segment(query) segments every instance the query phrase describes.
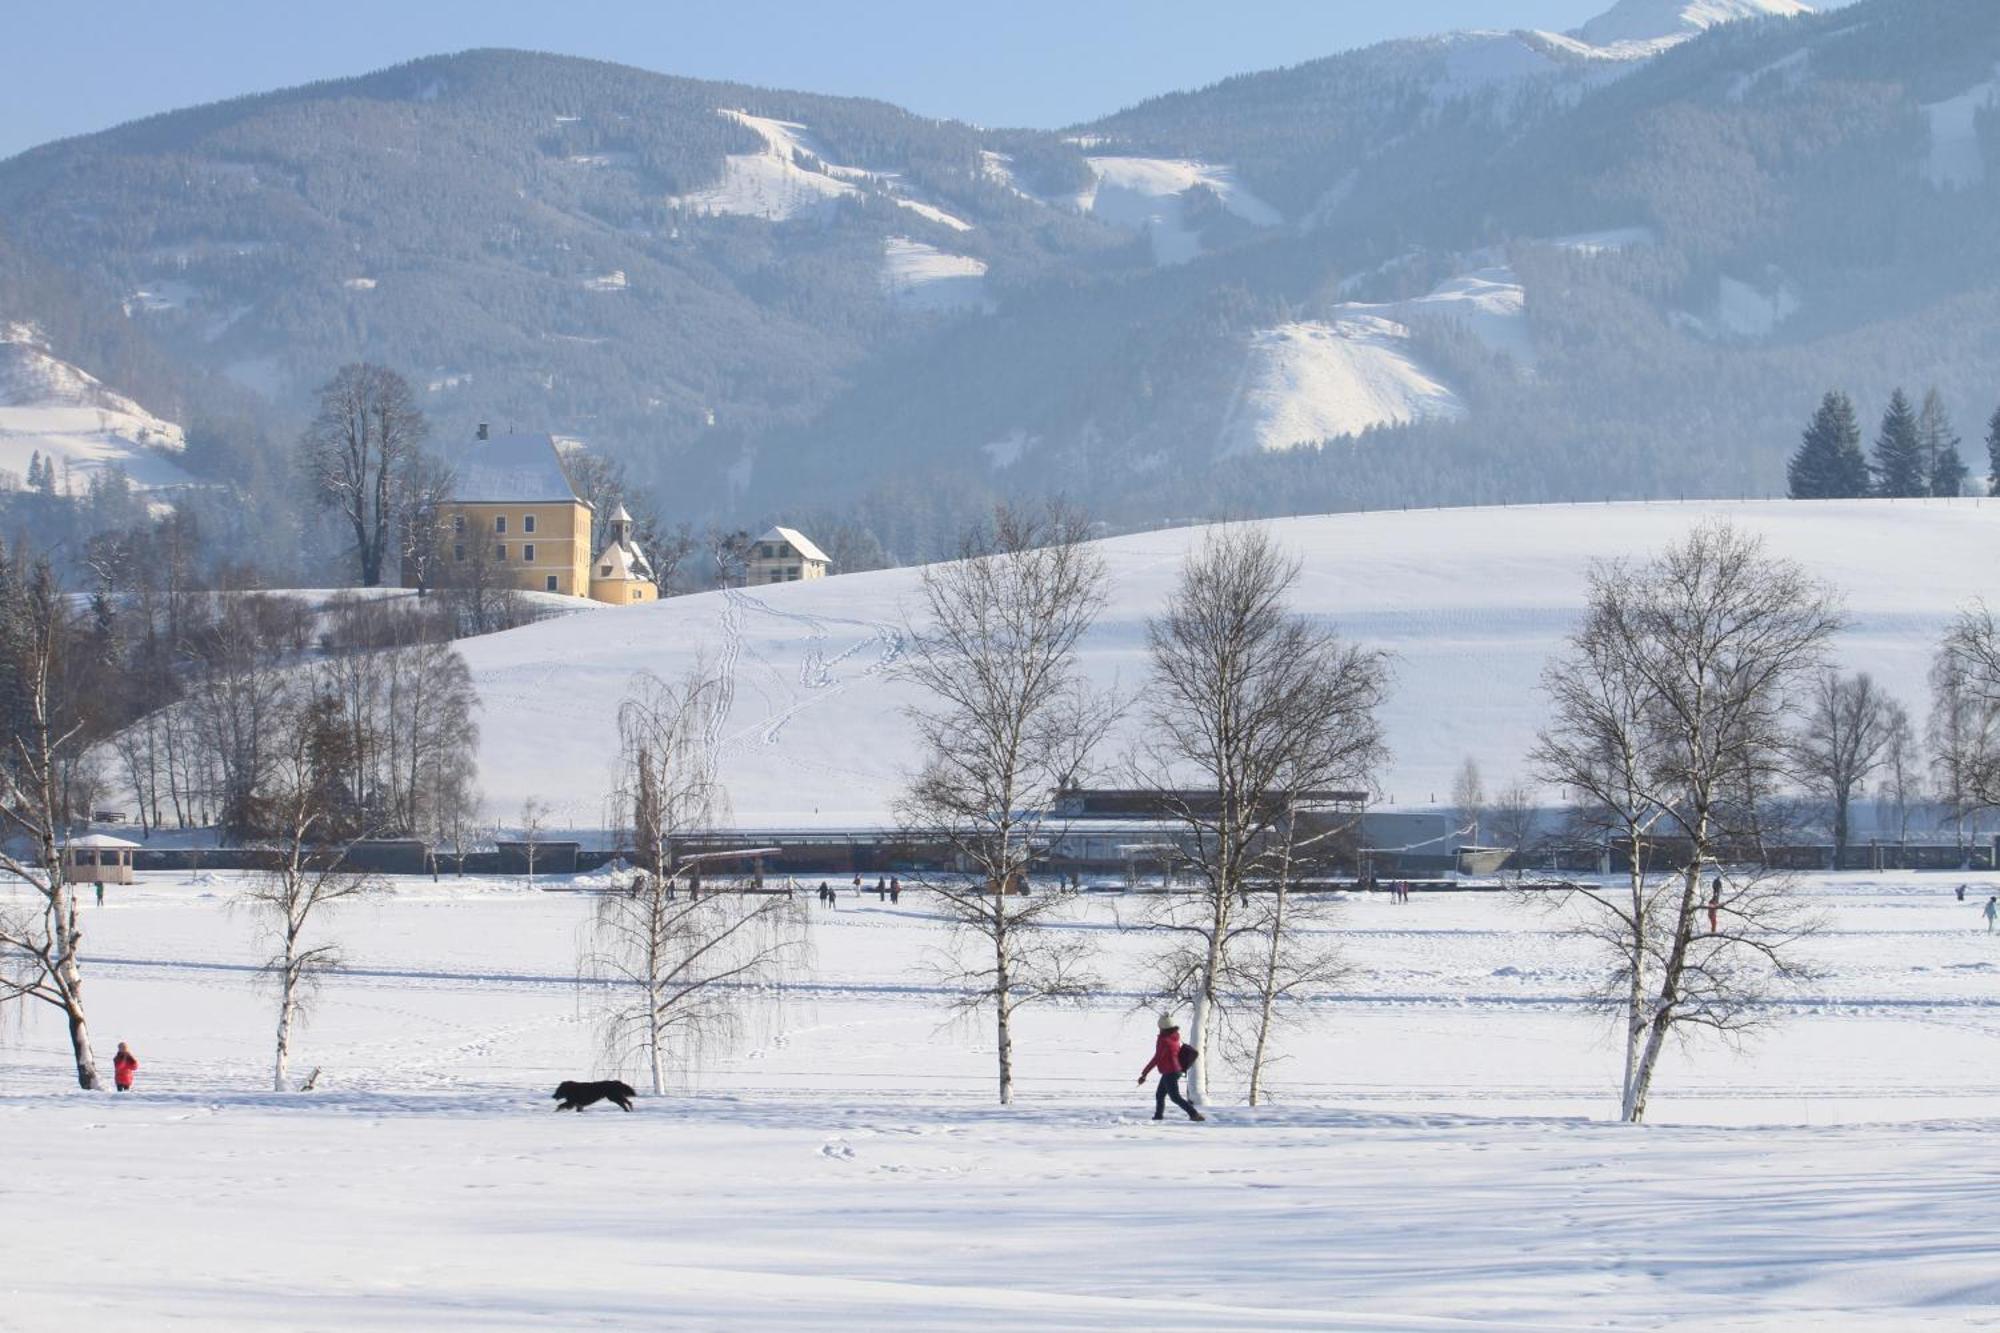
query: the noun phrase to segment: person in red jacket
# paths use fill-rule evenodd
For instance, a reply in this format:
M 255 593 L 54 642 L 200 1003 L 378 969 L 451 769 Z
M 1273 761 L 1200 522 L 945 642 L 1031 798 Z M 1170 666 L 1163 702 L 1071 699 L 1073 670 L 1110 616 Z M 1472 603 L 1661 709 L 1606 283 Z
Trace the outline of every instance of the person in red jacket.
M 1140 1086 L 1145 1083 L 1148 1074 L 1157 1069 L 1160 1076 L 1156 1092 L 1155 1120 L 1163 1119 L 1165 1103 L 1170 1099 L 1193 1120 L 1200 1121 L 1206 1117 L 1182 1096 L 1180 1086 L 1182 1072 L 1181 1049 L 1182 1045 L 1178 1027 L 1171 1014 L 1162 1014 L 1159 1020 L 1159 1033 L 1153 1058 L 1142 1071 L 1138 1079 Z
M 139 1064 L 136 1058 L 130 1051 L 126 1043 L 120 1042 L 113 1061 L 115 1086 L 117 1091 L 122 1093 L 130 1090 Z

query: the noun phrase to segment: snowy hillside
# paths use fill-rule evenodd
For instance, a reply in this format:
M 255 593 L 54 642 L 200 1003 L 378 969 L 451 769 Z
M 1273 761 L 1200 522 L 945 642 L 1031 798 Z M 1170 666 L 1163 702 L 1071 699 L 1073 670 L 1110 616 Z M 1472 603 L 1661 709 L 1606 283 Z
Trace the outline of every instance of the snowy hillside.
M 1363 433 L 1372 427 L 1403 424 L 1422 418 L 1456 419 L 1466 412 L 1456 393 L 1417 360 L 1409 349 L 1410 330 L 1393 320 L 1359 313 L 1329 322 L 1294 322 L 1254 335 L 1238 394 L 1223 428 L 1221 447 L 1227 453 L 1291 448 Z
M 1621 0 L 1608 11 L 1585 24 L 1574 35 L 1594 46 L 1614 48 L 1623 45 L 1661 47 L 1683 41 L 1717 25 L 1750 18 L 1793 17 L 1813 12 L 1812 7 L 1797 0 Z
M 1406 806 L 1445 798 L 1455 768 L 1470 753 L 1497 782 L 1513 777 L 1543 715 L 1537 678 L 1578 611 L 1590 560 L 1654 552 L 1705 519 L 1726 518 L 1764 535 L 1775 553 L 1799 560 L 1844 591 L 1853 624 L 1839 644 L 1845 666 L 1872 671 L 1893 695 L 1920 713 L 1929 658 L 1942 626 L 1962 605 L 1991 592 L 1991 555 L 2000 536 L 2000 505 L 1964 502 L 1666 503 L 1381 512 L 1274 521 L 1272 531 L 1306 562 L 1295 604 L 1394 656 L 1396 686 L 1385 716 L 1393 759 L 1381 778 L 1385 796 Z M 614 762 L 614 711 L 631 675 L 644 668 L 676 674 L 703 657 L 723 669 L 732 689 L 728 715 L 713 737 L 740 824 L 751 826 L 871 824 L 883 821 L 915 755 L 899 713 L 913 698 L 893 676 L 918 578 L 915 570 L 894 570 L 770 588 L 705 594 L 578 620 L 538 624 L 463 645 L 484 702 L 481 779 L 490 816 L 505 818 L 529 795 L 557 798 L 563 822 L 600 827 Z M 1099 683 L 1136 691 L 1146 676 L 1143 621 L 1158 611 L 1198 530 L 1182 529 L 1111 539 L 1101 545 L 1113 580 L 1111 603 L 1085 646 L 1087 669 Z
M 89 374 L 53 355 L 33 326 L 17 323 L 0 326 L 0 471 L 11 473 L 19 485 L 36 454 L 55 463 L 59 477 L 67 469 L 80 487 L 86 474 L 113 463 L 123 467 L 136 486 L 147 489 L 187 485 L 191 479 L 173 460 L 184 447 L 183 430 L 102 384 Z
M 1156 262 L 1164 266 L 1189 262 L 1203 252 L 1198 201 L 1211 196 L 1231 216 L 1256 228 L 1276 227 L 1284 220 L 1278 212 L 1239 184 L 1230 168 L 1196 161 L 1120 156 L 1093 156 L 1087 159 L 1094 176 L 1093 183 L 1074 200 L 1075 206 L 1098 219 L 1144 235 L 1151 244 Z

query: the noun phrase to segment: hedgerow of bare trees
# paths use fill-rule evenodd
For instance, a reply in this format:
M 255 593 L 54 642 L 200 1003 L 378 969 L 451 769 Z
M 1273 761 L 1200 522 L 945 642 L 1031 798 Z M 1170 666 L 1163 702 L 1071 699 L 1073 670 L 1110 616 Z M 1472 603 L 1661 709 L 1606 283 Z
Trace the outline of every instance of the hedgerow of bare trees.
M 1079 999 L 1091 989 L 1086 942 L 1072 933 L 1049 929 L 1072 897 L 1058 875 L 1029 889 L 1029 876 L 1060 830 L 1059 792 L 1078 783 L 1118 709 L 1114 699 L 1092 692 L 1079 670 L 1078 646 L 1104 604 L 1105 571 L 1080 515 L 1057 507 L 1037 515 L 1000 509 L 989 526 L 966 536 L 958 560 L 925 568 L 921 577 L 923 621 L 908 628 L 901 672 L 925 697 L 908 711 L 923 751 L 922 767 L 897 804 L 900 826 L 910 843 L 943 852 L 968 874 L 929 874 L 921 879 L 957 937 L 942 971 L 955 1007 L 971 1013 L 990 1009 L 994 1017 L 999 1101 L 1008 1105 L 1014 1098 L 1014 1015 L 1028 1003 Z
M 1574 911 L 1579 933 L 1602 944 L 1611 964 L 1604 1000 L 1622 1019 L 1624 1059 L 1620 1088 L 1621 1120 L 1640 1121 L 1667 1036 L 1702 1029 L 1738 1034 L 1764 1019 L 1773 984 L 1800 972 L 1795 946 L 1815 925 L 1790 893 L 1788 879 L 1737 856 L 1765 836 L 1790 752 L 1794 703 L 1823 669 L 1826 646 L 1842 622 L 1832 594 L 1792 563 L 1769 557 L 1758 540 L 1725 525 L 1707 525 L 1646 564 L 1599 564 L 1590 574 L 1587 612 L 1566 649 L 1543 673 L 1554 714 L 1531 756 L 1538 780 L 1573 793 L 1572 819 L 1585 835 L 1604 839 L 1629 862 L 1622 887 L 1564 884 L 1556 900 Z M 1714 901 L 1716 926 L 1706 930 L 1705 908 Z
M 724 822 L 724 797 L 708 736 L 721 702 L 722 681 L 699 663 L 681 680 L 669 683 L 649 673 L 636 677 L 619 711 L 619 793 L 637 872 L 599 896 L 591 936 L 579 972 L 602 996 L 601 1029 L 606 1056 L 615 1067 L 642 1060 L 654 1094 L 664 1093 L 668 1066 L 693 1066 L 713 1048 L 734 1039 L 751 1007 L 772 995 L 808 958 L 805 917 L 798 902 L 788 894 L 703 891 L 698 839 Z
M 1962 846 L 1965 822 L 2000 806 L 2000 631 L 1990 609 L 1981 604 L 1963 612 L 1946 634 L 1933 665 L 1930 740 L 1939 797 L 1958 828 Z
M 1261 525 L 1211 530 L 1185 562 L 1164 614 L 1147 624 L 1151 663 L 1145 737 L 1134 759 L 1140 780 L 1154 792 L 1179 830 L 1177 855 L 1193 877 L 1193 893 L 1160 898 L 1149 925 L 1172 940 L 1158 960 L 1163 994 L 1192 1005 L 1191 1035 L 1201 1050 L 1212 1051 L 1219 1006 L 1228 996 L 1229 959 L 1243 936 L 1283 925 L 1268 914 L 1247 912 L 1249 897 L 1283 877 L 1291 843 L 1286 833 L 1310 793 L 1342 786 L 1365 786 L 1385 751 L 1375 713 L 1388 690 L 1388 664 L 1383 655 L 1342 641 L 1331 629 L 1290 611 L 1286 602 L 1302 570 Z M 1198 1102 L 1206 1097 L 1210 1060 L 1197 1061 L 1191 1093 Z

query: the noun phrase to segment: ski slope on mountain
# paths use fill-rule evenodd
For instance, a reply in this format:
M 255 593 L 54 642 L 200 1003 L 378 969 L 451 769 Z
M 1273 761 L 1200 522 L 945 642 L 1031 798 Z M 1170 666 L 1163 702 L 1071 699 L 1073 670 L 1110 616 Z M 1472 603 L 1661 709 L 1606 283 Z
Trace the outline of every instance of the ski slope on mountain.
M 187 485 L 192 480 L 174 459 L 184 447 L 183 430 L 102 384 L 93 376 L 53 355 L 32 325 L 0 325 L 0 469 L 23 481 L 36 454 L 54 464 L 59 480 L 67 470 L 79 489 L 88 474 L 113 464 L 122 468 L 138 488 L 149 489 Z
M 1293 605 L 1392 655 L 1396 687 L 1383 715 L 1392 756 L 1380 779 L 1391 804 L 1422 805 L 1447 798 L 1453 772 L 1471 754 L 1496 785 L 1516 775 L 1544 713 L 1538 675 L 1580 611 L 1590 561 L 1654 553 L 1705 520 L 1727 520 L 1763 536 L 1773 553 L 1796 560 L 1843 592 L 1851 621 L 1836 650 L 1845 669 L 1870 671 L 1893 696 L 1921 715 L 1929 661 L 1941 629 L 1960 608 L 1993 592 L 1993 553 L 2000 542 L 2000 504 L 1966 501 L 1622 503 L 1362 513 L 1272 521 L 1271 532 L 1304 563 Z M 702 595 L 534 625 L 462 645 L 483 701 L 480 781 L 489 819 L 510 820 L 529 795 L 553 802 L 557 821 L 585 831 L 605 827 L 615 764 L 617 706 L 635 672 L 682 673 L 703 661 L 725 679 L 729 707 L 711 739 L 738 823 L 746 827 L 871 826 L 888 822 L 895 794 L 918 759 L 901 712 L 916 699 L 896 673 L 917 599 L 918 571 L 903 569 Z M 1083 666 L 1097 684 L 1139 694 L 1147 674 L 1143 624 L 1160 610 L 1200 529 L 1176 529 L 1105 540 L 1100 546 L 1111 580 L 1109 604 L 1082 648 Z M 1138 724 L 1134 714 L 1111 748 L 1120 749 Z

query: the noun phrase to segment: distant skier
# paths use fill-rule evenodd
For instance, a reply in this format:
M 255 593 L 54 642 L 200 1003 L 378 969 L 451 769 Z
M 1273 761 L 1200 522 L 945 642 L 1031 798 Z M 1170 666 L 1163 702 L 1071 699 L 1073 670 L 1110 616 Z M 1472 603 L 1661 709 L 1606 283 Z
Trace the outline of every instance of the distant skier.
M 1994 933 L 1996 920 L 2000 920 L 2000 896 L 1991 896 L 1982 911 L 1987 925 L 1987 931 L 1989 935 Z
M 117 1092 L 123 1093 L 131 1090 L 135 1075 L 139 1067 L 139 1063 L 125 1042 L 120 1042 L 113 1061 L 115 1087 Z
M 1155 1053 L 1138 1078 L 1138 1084 L 1143 1086 L 1149 1073 L 1157 1069 L 1160 1076 L 1156 1091 L 1155 1121 L 1163 1119 L 1166 1101 L 1171 1100 L 1194 1121 L 1204 1121 L 1204 1115 L 1185 1099 L 1179 1089 L 1183 1069 L 1181 1057 L 1182 1045 L 1178 1027 L 1172 1016 L 1164 1013 L 1160 1017 Z

